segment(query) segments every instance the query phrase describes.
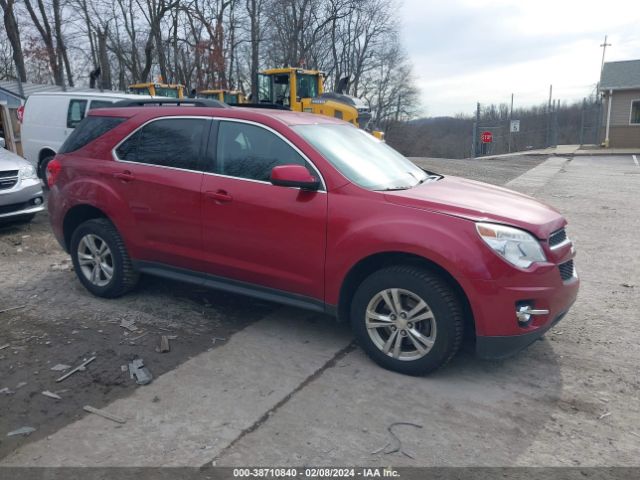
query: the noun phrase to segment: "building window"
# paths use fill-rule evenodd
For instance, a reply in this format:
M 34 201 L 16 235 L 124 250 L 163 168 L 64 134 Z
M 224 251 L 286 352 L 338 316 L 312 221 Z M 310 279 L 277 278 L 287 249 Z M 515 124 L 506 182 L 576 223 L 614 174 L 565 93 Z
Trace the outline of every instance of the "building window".
M 639 125 L 640 125 L 640 100 L 635 100 L 631 102 L 631 109 L 630 124 Z

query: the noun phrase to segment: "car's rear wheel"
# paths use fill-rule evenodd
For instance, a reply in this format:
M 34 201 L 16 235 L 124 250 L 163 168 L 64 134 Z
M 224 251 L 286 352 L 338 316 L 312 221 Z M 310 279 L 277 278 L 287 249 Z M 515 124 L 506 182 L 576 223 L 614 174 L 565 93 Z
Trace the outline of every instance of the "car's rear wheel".
M 133 269 L 131 260 L 127 252 L 123 241 L 116 228 L 109 220 L 102 218 L 89 220 L 81 224 L 72 235 L 70 248 L 75 271 L 82 284 L 93 294 L 102 297 L 112 298 L 120 296 L 132 289 L 137 283 L 139 274 Z
M 358 288 L 353 298 L 351 308 L 351 323 L 358 343 L 372 359 L 385 368 L 409 375 L 423 375 L 433 371 L 446 364 L 459 349 L 463 335 L 463 311 L 459 300 L 448 284 L 438 275 L 427 270 L 410 266 L 398 266 L 381 269 L 367 277 Z

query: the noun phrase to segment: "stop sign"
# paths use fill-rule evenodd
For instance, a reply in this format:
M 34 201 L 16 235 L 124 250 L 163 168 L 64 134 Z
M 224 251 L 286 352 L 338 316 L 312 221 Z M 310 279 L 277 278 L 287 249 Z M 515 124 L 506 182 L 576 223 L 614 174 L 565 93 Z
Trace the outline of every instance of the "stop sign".
M 489 131 L 485 131 L 481 133 L 481 139 L 482 143 L 492 143 L 493 137 L 491 132 Z

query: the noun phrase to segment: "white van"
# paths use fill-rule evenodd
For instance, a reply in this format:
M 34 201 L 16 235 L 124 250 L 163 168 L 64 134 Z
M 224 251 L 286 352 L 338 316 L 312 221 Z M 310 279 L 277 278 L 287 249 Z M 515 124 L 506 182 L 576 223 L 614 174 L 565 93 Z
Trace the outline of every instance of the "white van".
M 89 109 L 109 107 L 112 103 L 125 99 L 133 99 L 138 100 L 152 97 L 113 92 L 100 92 L 86 91 L 82 92 L 70 91 L 68 92 L 45 92 L 31 94 L 26 101 L 22 115 L 22 145 L 25 158 L 36 168 L 39 177 L 44 179 L 48 162 L 53 158 L 67 137 L 84 117 Z

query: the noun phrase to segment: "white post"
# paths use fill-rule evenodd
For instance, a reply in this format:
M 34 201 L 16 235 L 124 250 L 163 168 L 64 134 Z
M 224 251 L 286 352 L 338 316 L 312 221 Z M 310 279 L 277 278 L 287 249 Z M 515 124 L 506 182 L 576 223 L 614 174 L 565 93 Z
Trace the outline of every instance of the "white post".
M 605 139 L 604 143 L 605 148 L 608 148 L 609 146 L 610 122 L 611 118 L 612 99 L 613 91 L 611 88 L 609 91 L 608 103 L 607 112 L 607 119 L 606 126 Z

